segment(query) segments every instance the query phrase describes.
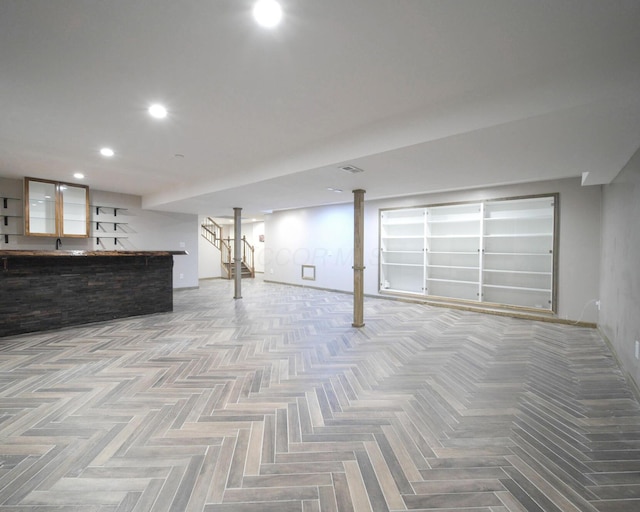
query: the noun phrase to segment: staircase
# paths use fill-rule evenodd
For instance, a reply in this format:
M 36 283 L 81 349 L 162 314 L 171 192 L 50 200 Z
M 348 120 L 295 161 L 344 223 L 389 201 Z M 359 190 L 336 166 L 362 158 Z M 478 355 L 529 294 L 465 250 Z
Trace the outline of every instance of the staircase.
M 255 276 L 254 272 L 251 268 L 246 265 L 243 260 L 241 263 L 241 278 L 254 278 Z M 223 265 L 227 266 L 226 273 L 229 279 L 235 279 L 235 266 L 233 262 L 224 264 Z
M 235 279 L 234 244 L 234 239 L 230 238 L 223 238 L 222 231 L 222 227 L 211 218 L 207 217 L 205 221 L 201 226 L 201 235 L 215 247 L 220 250 L 221 258 L 222 277 L 228 279 Z M 247 242 L 244 236 L 241 242 L 242 249 L 241 262 L 241 278 L 255 278 L 254 252 L 254 247 Z

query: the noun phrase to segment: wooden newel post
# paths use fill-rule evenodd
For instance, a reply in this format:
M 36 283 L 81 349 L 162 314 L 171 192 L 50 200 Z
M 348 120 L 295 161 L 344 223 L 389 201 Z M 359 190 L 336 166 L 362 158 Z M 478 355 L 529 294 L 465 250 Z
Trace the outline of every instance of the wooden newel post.
M 363 289 L 364 285 L 364 200 L 365 190 L 359 189 L 353 190 L 354 198 L 354 264 L 353 268 L 354 274 L 354 320 L 352 324 L 353 327 L 361 327 L 365 326 L 363 317 L 364 297 Z

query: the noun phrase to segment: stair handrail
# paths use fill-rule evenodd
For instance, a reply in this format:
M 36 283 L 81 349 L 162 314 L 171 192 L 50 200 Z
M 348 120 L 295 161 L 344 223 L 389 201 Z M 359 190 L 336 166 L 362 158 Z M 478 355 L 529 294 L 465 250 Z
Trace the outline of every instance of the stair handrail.
M 217 248 L 220 249 L 220 245 L 222 240 L 222 227 L 218 224 L 210 217 L 206 217 L 205 222 L 201 226 L 201 233 L 203 237 L 204 237 Z
M 225 274 L 225 279 L 231 279 L 232 275 L 232 247 L 225 238 L 220 240 L 221 248 L 221 264 L 222 270 Z
M 242 259 L 245 264 L 251 273 L 251 277 L 255 279 L 254 254 L 255 250 L 254 246 L 250 245 L 247 241 L 245 236 L 242 237 L 243 245 Z
M 218 249 L 221 251 L 221 266 L 225 279 L 231 279 L 231 274 L 232 250 L 230 244 L 223 238 L 222 227 L 210 217 L 206 217 L 205 222 L 201 224 L 201 235 Z
M 233 257 L 234 239 L 229 237 L 223 238 L 223 228 L 210 217 L 206 217 L 204 222 L 201 225 L 201 235 L 221 251 L 221 266 L 225 278 L 231 279 L 233 274 L 233 268 L 234 264 Z M 246 236 L 242 236 L 241 260 L 244 265 L 249 271 L 252 278 L 255 278 L 255 248 L 246 240 Z
M 252 278 L 255 278 L 255 271 L 254 258 L 255 248 L 246 240 L 246 236 L 243 236 L 241 242 L 242 242 L 241 255 L 241 260 L 250 272 Z M 235 238 L 229 238 L 222 240 L 229 245 L 230 263 L 233 253 L 231 249 L 234 245 Z

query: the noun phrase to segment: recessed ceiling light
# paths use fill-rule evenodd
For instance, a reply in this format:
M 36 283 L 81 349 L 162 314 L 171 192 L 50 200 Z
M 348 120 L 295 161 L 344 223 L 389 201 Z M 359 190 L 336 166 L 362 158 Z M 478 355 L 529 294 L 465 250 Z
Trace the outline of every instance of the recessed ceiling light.
M 85 177 L 83 173 L 77 172 L 72 176 L 77 179 L 83 179 Z
M 283 15 L 281 6 L 276 0 L 259 0 L 254 4 L 253 13 L 254 18 L 258 24 L 266 28 L 273 28 L 279 24 Z
M 106 147 L 104 147 L 100 149 L 100 153 L 101 155 L 106 157 L 110 157 L 114 156 L 115 153 L 113 149 Z
M 161 119 L 166 118 L 167 114 L 167 110 L 163 105 L 159 104 L 153 104 L 148 108 L 148 113 L 153 117 L 157 119 Z
M 327 190 L 330 191 L 338 193 L 342 193 L 344 191 L 341 189 L 330 187 L 328 187 Z

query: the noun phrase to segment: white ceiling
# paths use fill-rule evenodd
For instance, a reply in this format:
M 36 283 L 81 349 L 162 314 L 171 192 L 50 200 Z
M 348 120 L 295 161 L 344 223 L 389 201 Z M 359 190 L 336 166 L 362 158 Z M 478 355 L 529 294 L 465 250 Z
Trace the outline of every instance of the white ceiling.
M 613 179 L 640 145 L 640 0 L 281 0 L 286 16 L 278 30 L 258 28 L 251 17 L 252 0 L 0 0 L 0 176 L 30 176 L 73 182 L 72 173 L 82 170 L 91 188 L 138 194 L 147 208 L 227 216 L 235 205 L 248 217 L 269 210 L 352 201 L 351 189 L 365 188 L 366 199 L 586 175 L 586 184 L 603 184 Z M 165 121 L 152 120 L 145 112 L 150 102 L 163 102 L 171 112 Z M 367 172 L 353 176 L 337 169 L 342 164 L 354 164 Z M 108 161 L 97 153 L 104 144 L 115 148 L 116 156 Z M 344 189 L 341 195 L 326 187 Z

